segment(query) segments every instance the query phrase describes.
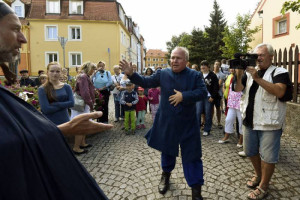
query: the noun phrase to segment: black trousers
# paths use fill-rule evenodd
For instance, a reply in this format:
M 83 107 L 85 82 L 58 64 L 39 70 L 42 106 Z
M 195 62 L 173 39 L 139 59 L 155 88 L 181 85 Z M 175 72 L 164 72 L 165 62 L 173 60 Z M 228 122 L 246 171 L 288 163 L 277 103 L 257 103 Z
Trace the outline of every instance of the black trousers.
M 99 92 L 103 95 L 104 101 L 103 111 L 102 109 L 103 115 L 99 118 L 97 120 L 97 122 L 108 122 L 108 105 L 109 101 L 110 91 L 106 90 L 102 90 Z

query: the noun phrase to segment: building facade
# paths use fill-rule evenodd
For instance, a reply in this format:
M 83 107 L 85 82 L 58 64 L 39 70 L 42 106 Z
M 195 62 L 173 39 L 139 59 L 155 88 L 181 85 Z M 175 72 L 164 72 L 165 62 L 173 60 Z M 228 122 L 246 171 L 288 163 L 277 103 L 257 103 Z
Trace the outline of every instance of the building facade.
M 159 67 L 164 68 L 168 67 L 168 65 L 167 52 L 163 51 L 159 49 L 149 49 L 146 54 L 145 60 L 145 64 L 146 68 L 148 67 L 152 67 L 156 68 Z
M 300 15 L 296 12 L 288 12 L 282 16 L 281 11 L 283 3 L 287 0 L 278 0 L 274 1 L 270 0 L 261 0 L 258 5 L 252 16 L 251 21 L 250 28 L 254 28 L 256 26 L 261 26 L 261 31 L 260 31 L 254 35 L 255 40 L 250 44 L 253 49 L 257 44 L 262 43 L 268 43 L 272 45 L 276 49 L 280 49 L 288 48 L 291 46 L 293 47 L 300 44 L 300 31 L 294 27 L 300 23 Z

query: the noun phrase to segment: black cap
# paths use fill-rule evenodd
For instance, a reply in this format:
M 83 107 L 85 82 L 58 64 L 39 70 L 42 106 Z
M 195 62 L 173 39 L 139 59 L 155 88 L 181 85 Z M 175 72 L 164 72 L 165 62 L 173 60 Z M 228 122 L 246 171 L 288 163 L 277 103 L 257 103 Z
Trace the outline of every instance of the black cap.
M 20 74 L 24 73 L 28 73 L 28 70 L 24 69 L 22 70 L 20 70 Z
M 132 85 L 132 82 L 128 82 L 127 81 L 126 86 L 128 85 Z

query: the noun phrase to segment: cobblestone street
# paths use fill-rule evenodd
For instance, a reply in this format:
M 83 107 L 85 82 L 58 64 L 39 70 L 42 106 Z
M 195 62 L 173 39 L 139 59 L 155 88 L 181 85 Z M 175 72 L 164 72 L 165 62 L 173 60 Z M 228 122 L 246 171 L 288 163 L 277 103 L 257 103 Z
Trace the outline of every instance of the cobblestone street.
M 159 194 L 157 188 L 160 178 L 161 173 L 160 162 L 160 152 L 157 151 L 147 146 L 144 136 L 151 125 L 151 116 L 148 112 L 146 115 L 146 130 L 138 130 L 135 135 L 125 135 L 122 129 L 124 121 L 113 123 L 114 109 L 111 95 L 110 100 L 110 123 L 115 124 L 112 130 L 87 137 L 87 142 L 92 144 L 93 146 L 88 153 L 77 157 L 96 180 L 110 200 L 134 200 L 138 199 L 145 200 L 163 199 L 186 200 L 191 199 L 191 191 L 186 182 L 183 173 L 181 158 L 177 158 L 177 164 L 171 175 L 171 189 L 164 195 Z M 246 181 L 251 177 L 253 170 L 249 160 L 241 157 L 237 154 L 240 150 L 236 147 L 237 137 L 231 137 L 230 143 L 224 144 L 218 144 L 217 142 L 223 135 L 222 131 L 213 125 L 212 133 L 206 137 L 201 136 L 202 142 L 204 173 L 205 184 L 202 188 L 202 194 L 205 199 L 247 199 L 246 196 L 250 191 L 246 186 Z M 293 200 L 300 199 L 300 141 L 288 135 L 284 134 L 281 141 L 280 161 L 276 166 L 275 172 L 272 179 L 267 199 L 271 200 L 276 199 Z

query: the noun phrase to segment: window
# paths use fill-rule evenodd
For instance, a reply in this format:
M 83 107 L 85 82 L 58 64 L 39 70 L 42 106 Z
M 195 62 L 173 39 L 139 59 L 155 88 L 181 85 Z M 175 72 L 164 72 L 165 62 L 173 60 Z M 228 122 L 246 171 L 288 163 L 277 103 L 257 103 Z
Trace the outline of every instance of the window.
M 69 3 L 69 14 L 83 14 L 83 1 L 81 0 L 70 0 Z
M 285 19 L 283 20 L 278 22 L 278 34 L 286 33 L 287 31 L 287 20 Z
M 81 40 L 81 26 L 69 26 L 69 40 Z
M 273 38 L 281 37 L 287 35 L 289 35 L 290 18 L 290 14 L 288 13 L 283 16 L 280 16 L 273 18 Z
M 49 13 L 53 13 L 57 14 L 55 13 L 59 14 L 60 12 L 60 0 L 47 0 L 46 5 L 46 12 Z
M 73 52 L 69 53 L 69 58 L 70 60 L 69 65 L 72 66 L 80 66 L 82 63 L 82 56 L 80 52 Z
M 57 52 L 46 52 L 45 55 L 46 59 L 45 57 L 45 62 L 46 66 L 51 62 L 59 62 L 58 57 L 59 59 L 58 54 Z
M 165 59 L 161 59 L 161 62 L 165 61 L 163 60 Z
M 46 30 L 44 31 L 46 31 L 45 35 L 46 39 L 44 40 L 49 41 L 56 41 L 58 39 L 58 35 L 57 26 L 53 25 L 51 26 L 46 26 Z
M 149 67 L 152 65 L 148 64 L 148 68 Z
M 156 61 L 155 57 L 154 59 L 153 57 L 153 61 Z
M 15 12 L 18 17 L 23 17 L 22 12 L 22 6 L 15 6 L 14 9 L 15 7 Z
M 163 64 L 161 64 L 161 67 L 163 67 Z
M 150 61 L 150 58 L 148 58 L 148 61 Z

